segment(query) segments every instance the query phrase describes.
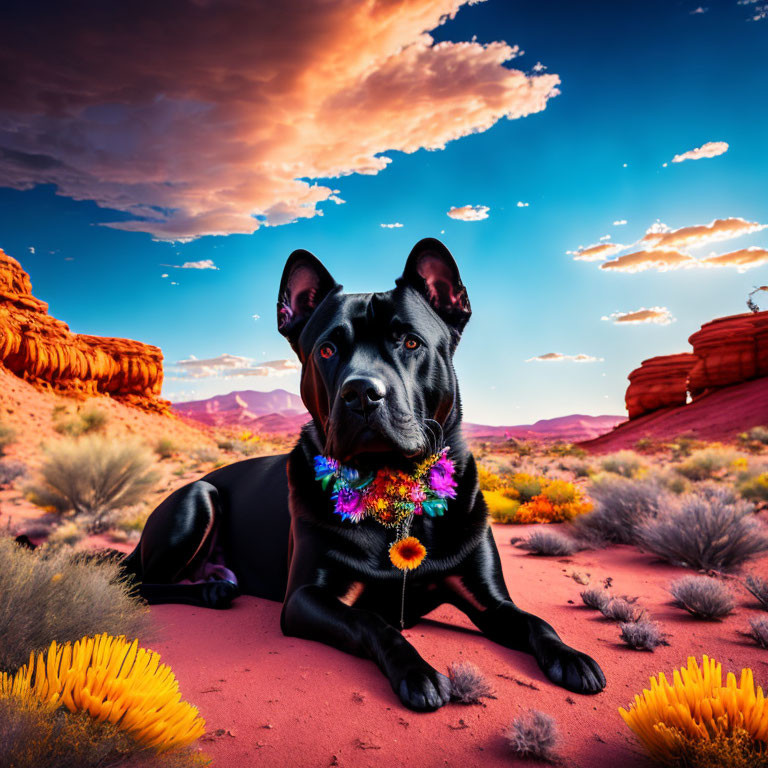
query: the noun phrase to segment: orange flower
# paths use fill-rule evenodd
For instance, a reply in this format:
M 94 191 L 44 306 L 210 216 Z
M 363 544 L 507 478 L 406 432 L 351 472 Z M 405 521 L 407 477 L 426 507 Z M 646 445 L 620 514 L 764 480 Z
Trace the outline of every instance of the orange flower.
M 421 563 L 426 555 L 426 549 L 416 537 L 409 536 L 394 543 L 389 551 L 391 561 L 395 567 L 401 570 L 412 570 L 418 567 Z

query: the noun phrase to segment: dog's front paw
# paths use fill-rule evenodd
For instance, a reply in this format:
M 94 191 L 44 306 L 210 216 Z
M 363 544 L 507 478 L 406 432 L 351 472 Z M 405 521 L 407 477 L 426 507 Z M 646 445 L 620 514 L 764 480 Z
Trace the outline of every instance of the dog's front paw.
M 436 710 L 445 705 L 450 699 L 450 680 L 444 675 L 438 672 L 424 661 L 422 664 L 411 666 L 403 670 L 392 682 L 393 688 L 405 706 L 415 711 L 422 711 L 427 712 Z
M 231 581 L 225 580 L 213 580 L 207 582 L 203 585 L 202 596 L 203 602 L 206 607 L 216 609 L 225 609 L 230 607 L 232 602 L 240 593 L 239 587 Z
M 597 694 L 606 687 L 606 679 L 600 667 L 591 657 L 568 646 L 559 640 L 550 640 L 537 656 L 538 663 L 548 678 L 553 682 L 573 692 L 583 694 Z

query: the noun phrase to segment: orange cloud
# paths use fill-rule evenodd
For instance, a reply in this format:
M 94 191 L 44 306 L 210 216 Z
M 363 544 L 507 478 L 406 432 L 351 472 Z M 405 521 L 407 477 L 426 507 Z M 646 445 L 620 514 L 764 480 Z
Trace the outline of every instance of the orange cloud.
M 729 148 L 729 144 L 721 141 L 715 142 L 707 142 L 700 147 L 694 149 L 674 156 L 672 160 L 673 163 L 679 163 L 688 160 L 692 160 L 708 158 L 712 158 L 724 154 Z
M 575 251 L 568 251 L 568 255 L 573 255 L 574 260 L 587 261 L 600 261 L 624 249 L 626 246 L 616 243 L 603 242 L 585 247 L 580 247 Z
M 182 240 L 209 234 L 250 233 L 258 228 L 321 215 L 323 202 L 341 202 L 336 189 L 310 180 L 379 172 L 392 160 L 383 153 L 441 149 L 449 142 L 487 129 L 503 118 L 514 119 L 544 110 L 560 83 L 557 74 L 527 74 L 508 66 L 520 50 L 503 42 L 435 42 L 428 33 L 472 0 L 410 0 L 406 2 L 361 2 L 354 0 L 260 2 L 180 0 L 104 4 L 101 0 L 83 0 L 76 15 L 56 5 L 44 14 L 20 11 L 0 27 L 0 69 L 11 73 L 0 94 L 0 183 L 21 190 L 52 183 L 62 195 L 126 213 L 125 219 L 107 224 L 119 229 L 152 233 L 157 239 Z
M 490 208 L 488 206 L 476 205 L 466 205 L 458 207 L 454 206 L 447 212 L 448 216 L 454 219 L 464 221 L 480 221 L 488 218 Z
M 668 309 L 663 307 L 654 307 L 650 308 L 642 308 L 638 310 L 629 312 L 615 312 L 608 316 L 601 317 L 603 321 L 612 321 L 616 324 L 643 324 L 648 323 L 664 325 L 669 324 L 675 320 Z
M 685 267 L 692 267 L 698 264 L 697 260 L 685 252 L 667 249 L 648 249 L 625 254 L 600 265 L 600 269 L 634 273 L 652 269 L 663 271 Z
M 661 225 L 655 225 L 647 231 L 641 242 L 655 249 L 669 249 L 692 248 L 713 242 L 726 240 L 763 230 L 768 226 L 753 222 L 749 222 L 742 218 L 715 219 L 711 224 L 691 226 L 673 230 Z
M 703 259 L 699 262 L 701 267 L 735 267 L 738 272 L 744 272 L 752 268 L 764 265 L 768 262 L 768 250 L 760 247 L 749 247 L 743 249 L 721 254 Z

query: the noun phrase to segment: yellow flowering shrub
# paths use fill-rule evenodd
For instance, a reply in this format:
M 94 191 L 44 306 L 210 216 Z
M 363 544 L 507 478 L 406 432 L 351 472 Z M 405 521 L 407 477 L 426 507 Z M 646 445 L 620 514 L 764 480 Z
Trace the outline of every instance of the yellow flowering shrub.
M 529 523 L 554 523 L 567 521 L 591 510 L 592 506 L 584 497 L 580 489 L 568 481 L 518 473 L 511 478 L 511 485 L 503 489 L 483 492 L 492 518 L 495 522 L 524 524 Z

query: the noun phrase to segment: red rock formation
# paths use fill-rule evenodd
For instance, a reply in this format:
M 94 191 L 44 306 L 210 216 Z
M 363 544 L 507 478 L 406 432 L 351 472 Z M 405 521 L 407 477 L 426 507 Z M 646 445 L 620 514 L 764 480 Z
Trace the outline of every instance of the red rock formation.
M 33 296 L 29 277 L 18 262 L 0 250 L 0 363 L 17 375 L 41 387 L 77 395 L 103 393 L 146 410 L 170 414 L 170 403 L 160 398 L 163 375 L 161 350 L 157 347 L 126 339 L 73 334 L 65 323 L 50 316 L 47 304 Z
M 689 340 L 698 359 L 690 374 L 689 385 L 692 396 L 696 397 L 708 391 L 768 375 L 768 312 L 758 312 L 719 318 L 703 325 L 701 329 L 692 335 Z
M 694 352 L 653 358 L 645 361 L 628 376 L 630 383 L 626 393 L 626 403 L 630 419 L 634 419 L 661 408 L 685 405 L 687 392 L 694 400 L 710 392 L 768 375 L 768 311 L 723 317 L 707 323 L 689 339 Z
M 626 392 L 625 401 L 630 420 L 646 413 L 670 406 L 686 405 L 688 386 L 688 375 L 697 360 L 693 353 L 683 353 L 656 357 L 643 361 L 641 366 L 630 373 L 629 378 L 630 384 Z

